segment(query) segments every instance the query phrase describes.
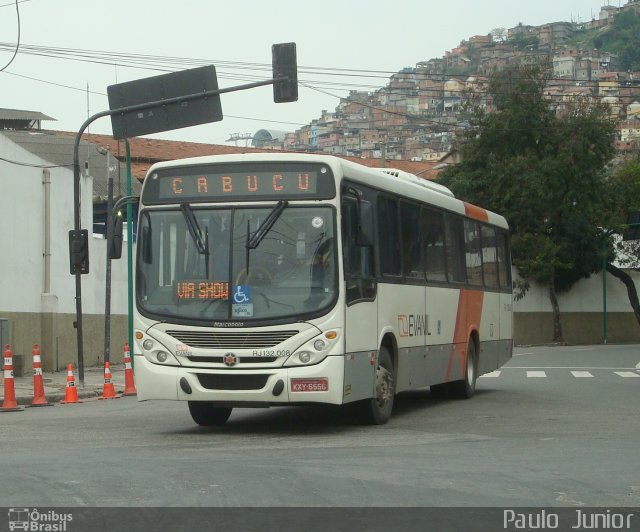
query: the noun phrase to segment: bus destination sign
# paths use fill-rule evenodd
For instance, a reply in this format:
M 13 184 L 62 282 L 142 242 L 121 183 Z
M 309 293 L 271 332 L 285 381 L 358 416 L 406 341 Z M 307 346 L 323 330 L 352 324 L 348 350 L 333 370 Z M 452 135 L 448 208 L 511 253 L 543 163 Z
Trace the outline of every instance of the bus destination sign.
M 210 202 L 217 201 L 248 201 L 278 199 L 305 199 L 332 198 L 335 194 L 330 171 L 325 165 L 271 164 L 269 165 L 213 165 L 194 167 L 160 169 L 147 177 L 143 194 L 143 202 L 150 203 Z

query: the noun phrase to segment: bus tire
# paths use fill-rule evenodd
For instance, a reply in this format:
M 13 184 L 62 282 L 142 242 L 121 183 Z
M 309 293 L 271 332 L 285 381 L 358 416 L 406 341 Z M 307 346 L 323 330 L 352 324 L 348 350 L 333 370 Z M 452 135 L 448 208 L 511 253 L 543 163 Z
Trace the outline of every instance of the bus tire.
M 385 423 L 390 419 L 393 407 L 395 394 L 395 372 L 392 355 L 386 346 L 381 346 L 379 352 L 376 370 L 375 397 L 357 403 L 357 415 L 359 419 L 363 424 L 372 425 L 380 425 Z
M 464 376 L 463 380 L 452 382 L 450 390 L 453 396 L 460 399 L 468 399 L 474 396 L 477 377 L 478 359 L 476 345 L 474 339 L 469 340 Z
M 227 421 L 231 414 L 233 408 L 215 407 L 215 403 L 200 401 L 188 401 L 188 405 L 189 411 L 194 422 L 202 426 L 218 426 L 222 425 Z

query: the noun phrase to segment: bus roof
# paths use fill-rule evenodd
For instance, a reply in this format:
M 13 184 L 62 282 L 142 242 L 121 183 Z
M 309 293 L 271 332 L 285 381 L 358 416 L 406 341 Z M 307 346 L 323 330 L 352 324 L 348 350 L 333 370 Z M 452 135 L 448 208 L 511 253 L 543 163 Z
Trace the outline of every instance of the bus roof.
M 374 168 L 332 155 L 283 152 L 255 153 L 212 155 L 159 162 L 152 165 L 147 172 L 147 176 L 156 170 L 167 168 L 222 163 L 270 161 L 280 161 L 285 162 L 308 161 L 323 163 L 331 167 L 336 175 L 341 175 L 351 180 L 383 190 L 428 203 L 438 207 L 507 229 L 508 225 L 505 218 L 498 214 L 468 203 L 455 197 L 451 190 L 442 185 L 407 172 L 391 168 Z

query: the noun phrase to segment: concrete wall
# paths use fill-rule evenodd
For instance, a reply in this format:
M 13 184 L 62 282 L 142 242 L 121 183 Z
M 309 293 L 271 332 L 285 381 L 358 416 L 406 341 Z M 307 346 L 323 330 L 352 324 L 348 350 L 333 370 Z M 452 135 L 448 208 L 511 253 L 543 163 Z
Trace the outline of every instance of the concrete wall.
M 593 344 L 602 343 L 604 338 L 603 283 L 602 274 L 596 274 L 575 284 L 569 293 L 559 295 L 558 300 L 561 313 L 561 322 L 563 329 L 564 341 L 570 344 Z M 533 285 L 524 298 L 514 304 L 514 340 L 517 345 L 549 343 L 553 340 L 553 316 L 547 289 Z M 640 342 L 640 326 L 637 322 L 630 306 L 625 285 L 608 273 L 606 278 L 607 322 L 607 338 L 609 343 L 617 343 Z M 640 293 L 640 273 L 627 270 L 633 279 Z
M 19 165 L 0 160 L 0 275 L 0 318 L 8 318 L 12 351 L 30 357 L 34 343 L 40 343 L 44 370 L 53 370 L 58 365 L 77 362 L 76 329 L 72 326 L 75 319 L 75 279 L 69 269 L 68 233 L 73 227 L 73 171 L 68 168 L 37 168 L 23 164 L 46 166 L 50 164 L 18 146 L 0 134 L 0 155 L 5 159 L 24 163 Z M 92 365 L 103 360 L 106 252 L 106 239 L 90 237 L 90 273 L 82 276 L 82 295 L 85 365 Z M 112 360 L 121 360 L 122 343 L 126 340 L 127 284 L 126 259 L 112 262 L 112 314 Z M 81 181 L 81 227 L 92 230 L 92 178 L 82 176 Z M 50 202 L 49 212 L 45 207 L 48 187 Z M 50 178 L 50 186 L 44 184 L 47 171 Z M 33 366 L 29 358 L 24 365 L 29 369 Z M 49 240 L 49 254 L 45 252 Z M 47 268 L 47 254 L 51 262 Z

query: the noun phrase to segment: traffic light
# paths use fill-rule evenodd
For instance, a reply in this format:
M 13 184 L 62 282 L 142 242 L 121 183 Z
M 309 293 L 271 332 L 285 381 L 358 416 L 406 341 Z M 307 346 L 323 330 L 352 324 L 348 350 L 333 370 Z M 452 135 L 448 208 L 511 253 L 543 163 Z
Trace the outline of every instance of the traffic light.
M 89 273 L 89 253 L 88 230 L 84 229 L 79 230 L 73 230 L 69 231 L 70 272 L 73 276 L 78 273 L 83 274 Z
M 111 237 L 111 242 L 108 243 L 108 258 L 113 259 L 120 259 L 122 254 L 123 234 L 123 215 L 121 211 L 118 211 L 115 215 L 115 220 L 113 224 L 113 229 Z
M 272 45 L 273 91 L 274 103 L 296 102 L 298 99 L 297 59 L 295 43 L 281 43 Z

